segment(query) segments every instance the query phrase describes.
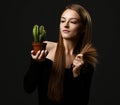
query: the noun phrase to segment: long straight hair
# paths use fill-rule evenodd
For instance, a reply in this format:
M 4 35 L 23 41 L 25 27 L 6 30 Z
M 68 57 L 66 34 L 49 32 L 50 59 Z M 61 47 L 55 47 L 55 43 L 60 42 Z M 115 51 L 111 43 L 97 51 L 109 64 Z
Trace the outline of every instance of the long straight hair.
M 81 21 L 80 21 L 82 25 L 82 31 L 80 31 L 79 36 L 80 36 L 77 44 L 74 50 L 75 54 L 79 53 L 83 53 L 83 55 L 86 54 L 85 59 L 86 57 L 85 61 L 92 64 L 95 68 L 96 60 L 97 62 L 96 57 L 96 49 L 92 47 L 91 41 L 92 37 L 92 25 L 91 18 L 88 12 L 85 8 L 78 4 L 73 4 L 66 6 L 67 7 L 63 10 L 65 11 L 66 9 L 70 9 L 75 11 L 80 15 Z M 65 51 L 63 43 L 63 39 L 61 35 L 61 33 L 60 33 L 55 55 L 53 64 L 49 80 L 48 87 L 48 98 L 55 101 L 60 101 L 62 99 L 63 91 L 63 82 L 65 66 L 65 54 L 64 50 Z

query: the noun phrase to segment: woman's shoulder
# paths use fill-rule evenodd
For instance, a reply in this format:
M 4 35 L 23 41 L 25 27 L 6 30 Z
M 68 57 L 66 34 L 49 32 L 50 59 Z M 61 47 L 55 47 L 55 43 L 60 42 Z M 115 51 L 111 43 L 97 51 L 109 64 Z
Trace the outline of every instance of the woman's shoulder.
M 44 41 L 44 43 L 47 43 L 46 48 L 49 52 L 51 50 L 55 48 L 56 48 L 57 44 L 57 42 L 49 41 Z
M 50 59 L 50 60 L 54 61 L 54 58 L 57 45 L 57 42 L 48 41 L 44 41 L 44 43 L 47 43 L 46 50 L 48 50 L 48 54 L 46 58 Z

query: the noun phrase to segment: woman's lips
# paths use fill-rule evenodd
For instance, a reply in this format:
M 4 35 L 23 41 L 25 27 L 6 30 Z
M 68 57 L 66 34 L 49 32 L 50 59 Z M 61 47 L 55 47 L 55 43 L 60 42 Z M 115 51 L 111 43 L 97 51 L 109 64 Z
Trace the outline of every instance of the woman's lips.
M 64 33 L 69 33 L 71 31 L 67 30 L 63 30 Z

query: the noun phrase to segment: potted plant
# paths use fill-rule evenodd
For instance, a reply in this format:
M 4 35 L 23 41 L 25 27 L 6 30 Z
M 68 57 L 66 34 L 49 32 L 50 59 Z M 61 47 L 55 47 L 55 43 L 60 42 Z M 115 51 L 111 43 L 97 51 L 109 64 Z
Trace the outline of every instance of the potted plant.
M 33 26 L 33 36 L 34 40 L 32 44 L 34 52 L 34 54 L 36 54 L 38 50 L 45 50 L 46 48 L 47 43 L 42 42 L 44 41 L 46 36 L 46 32 L 43 25 L 39 26 L 37 24 Z

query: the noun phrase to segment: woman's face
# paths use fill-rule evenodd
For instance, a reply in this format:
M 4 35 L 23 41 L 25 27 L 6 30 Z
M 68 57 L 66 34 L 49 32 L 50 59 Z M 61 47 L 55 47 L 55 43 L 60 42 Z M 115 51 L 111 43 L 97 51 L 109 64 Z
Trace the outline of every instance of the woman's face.
M 80 18 L 79 14 L 75 11 L 70 9 L 68 9 L 64 11 L 61 16 L 60 23 L 60 32 L 64 40 L 65 39 L 71 39 L 77 37 L 79 32 L 80 32 Z

